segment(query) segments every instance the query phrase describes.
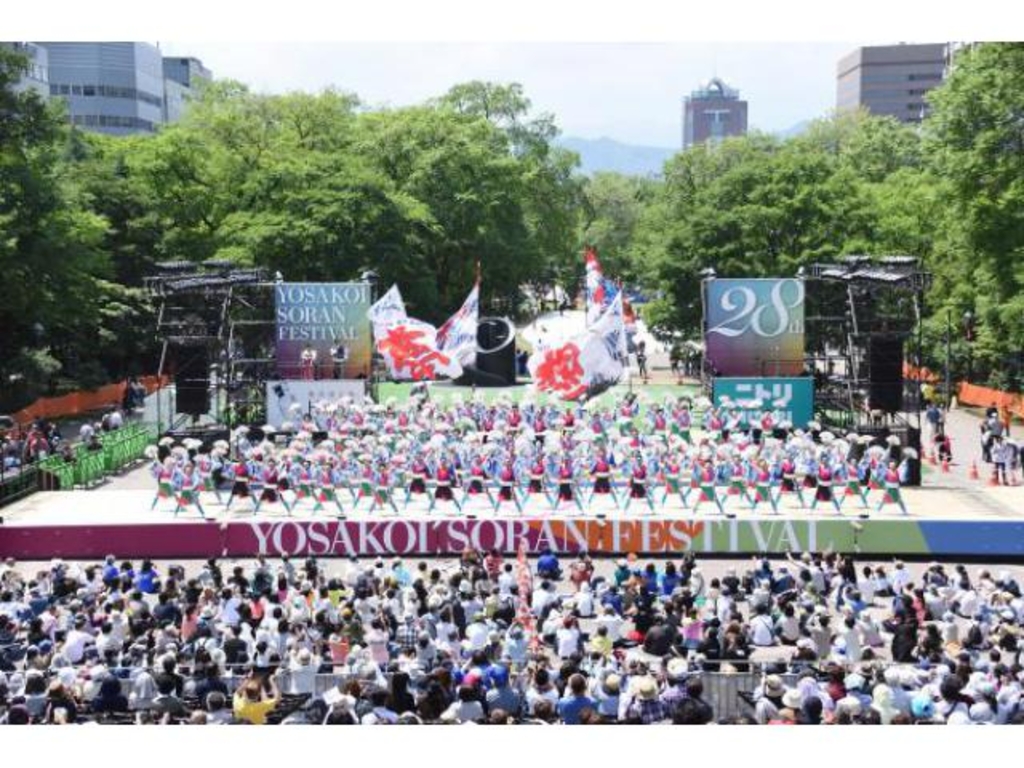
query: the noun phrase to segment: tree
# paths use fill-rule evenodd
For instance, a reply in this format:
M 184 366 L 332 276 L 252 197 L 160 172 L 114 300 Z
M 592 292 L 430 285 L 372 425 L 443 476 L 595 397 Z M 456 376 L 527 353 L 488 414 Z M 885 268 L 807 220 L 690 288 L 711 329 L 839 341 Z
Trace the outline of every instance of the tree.
M 1024 43 L 983 43 L 958 53 L 948 82 L 928 94 L 932 110 L 924 125 L 925 148 L 930 169 L 945 182 L 941 196 L 955 225 L 949 228 L 955 237 L 947 269 L 959 277 L 939 285 L 936 298 L 973 310 L 978 321 L 974 360 L 981 377 L 994 375 L 993 383 L 1004 385 L 1020 384 L 1019 350 L 1024 349 L 1024 328 L 1020 321 L 1024 308 L 1024 268 L 1021 264 L 1024 253 Z M 1015 372 L 1006 364 L 1017 360 Z
M 48 388 L 51 378 L 59 372 L 74 375 L 76 367 L 89 373 L 88 354 L 94 341 L 88 318 L 94 314 L 101 299 L 97 281 L 109 274 L 109 260 L 101 247 L 106 220 L 88 209 L 82 195 L 66 171 L 68 128 L 59 107 L 47 107 L 33 90 L 18 92 L 15 87 L 27 64 L 25 57 L 0 46 L 0 189 L 0 274 L 4 275 L 5 297 L 0 306 L 0 376 L 3 407 L 20 406 Z

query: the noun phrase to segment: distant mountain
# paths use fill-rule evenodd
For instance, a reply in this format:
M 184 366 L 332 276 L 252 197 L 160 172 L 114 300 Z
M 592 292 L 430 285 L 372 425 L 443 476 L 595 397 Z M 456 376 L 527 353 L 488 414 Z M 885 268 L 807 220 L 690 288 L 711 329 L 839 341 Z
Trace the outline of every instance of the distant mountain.
M 784 140 L 798 136 L 807 131 L 813 121 L 811 120 L 804 120 L 786 129 L 774 132 L 777 137 Z
M 582 172 L 589 175 L 599 171 L 610 171 L 629 175 L 648 176 L 662 174 L 664 162 L 681 150 L 676 149 L 625 144 L 608 138 L 590 139 L 575 137 L 560 137 L 556 143 L 580 155 Z

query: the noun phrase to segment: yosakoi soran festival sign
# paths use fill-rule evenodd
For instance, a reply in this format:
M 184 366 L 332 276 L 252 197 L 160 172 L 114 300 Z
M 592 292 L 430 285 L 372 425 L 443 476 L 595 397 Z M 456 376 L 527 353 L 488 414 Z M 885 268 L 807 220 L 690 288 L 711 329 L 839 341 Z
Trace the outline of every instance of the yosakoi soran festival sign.
M 1004 520 L 946 520 L 758 519 L 726 518 L 627 520 L 564 517 L 539 519 L 420 519 L 363 520 L 293 519 L 122 525 L 0 526 L 0 556 L 28 560 L 100 558 L 112 551 L 128 557 L 185 558 L 273 556 L 324 557 L 410 555 L 457 556 L 467 549 L 517 552 L 522 542 L 528 554 L 535 555 L 549 547 L 559 553 L 626 554 L 678 556 L 683 553 L 733 555 L 811 551 L 857 552 L 863 555 L 968 555 L 995 557 L 1024 557 L 1024 523 Z
M 275 285 L 276 357 L 278 378 L 288 380 L 368 379 L 370 372 L 371 350 L 370 322 L 367 315 L 371 302 L 370 286 L 366 283 L 280 283 Z
M 705 282 L 705 331 L 706 359 L 714 375 L 731 377 L 800 376 L 804 367 L 804 282 L 796 279 L 713 279 Z

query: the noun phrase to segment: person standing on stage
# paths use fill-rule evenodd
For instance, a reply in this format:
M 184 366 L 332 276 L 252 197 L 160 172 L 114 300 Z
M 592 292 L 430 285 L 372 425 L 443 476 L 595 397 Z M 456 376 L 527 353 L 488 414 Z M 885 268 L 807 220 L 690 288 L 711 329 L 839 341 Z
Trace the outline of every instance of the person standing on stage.
M 300 355 L 300 379 L 310 381 L 316 378 L 315 373 L 317 354 L 316 350 L 311 345 L 306 345 L 303 349 Z

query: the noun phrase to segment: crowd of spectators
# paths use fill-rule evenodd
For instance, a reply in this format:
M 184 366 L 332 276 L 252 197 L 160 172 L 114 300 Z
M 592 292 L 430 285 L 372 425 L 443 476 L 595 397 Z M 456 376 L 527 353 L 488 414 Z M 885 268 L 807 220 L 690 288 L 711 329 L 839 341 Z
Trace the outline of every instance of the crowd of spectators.
M 69 462 L 74 460 L 73 443 L 64 437 L 58 424 L 45 419 L 39 418 L 26 427 L 12 426 L 6 429 L 0 429 L 0 455 L 5 470 L 15 470 L 38 462 L 55 455 L 59 455 Z M 99 439 L 102 434 L 118 430 L 124 426 L 124 414 L 117 408 L 102 415 L 99 421 L 83 423 L 78 429 L 78 442 L 91 450 L 103 450 Z
M 978 724 L 1023 722 L 1020 632 L 1024 609 L 1019 585 L 1010 572 L 948 565 L 862 564 L 832 553 L 771 562 L 757 559 L 710 579 L 691 554 L 677 561 L 594 562 L 584 554 L 566 562 L 548 550 L 529 566 L 529 591 L 518 561 L 496 553 L 467 552 L 459 561 L 368 560 L 207 562 L 194 570 L 107 558 L 94 564 L 54 562 L 38 567 L 8 562 L 0 568 L 0 717 L 3 723 L 313 723 L 317 724 L 464 723 L 615 723 Z M 726 702 L 716 682 L 729 674 L 753 681 Z

